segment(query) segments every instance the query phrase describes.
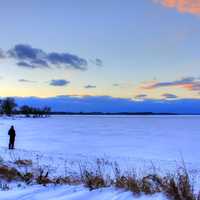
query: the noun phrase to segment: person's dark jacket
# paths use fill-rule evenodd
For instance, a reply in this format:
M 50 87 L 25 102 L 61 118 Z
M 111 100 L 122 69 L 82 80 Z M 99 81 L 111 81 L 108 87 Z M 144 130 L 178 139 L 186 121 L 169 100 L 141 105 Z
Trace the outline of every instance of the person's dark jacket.
M 15 132 L 14 128 L 10 128 L 9 132 L 8 133 L 9 137 L 10 135 L 10 140 L 15 140 L 16 133 Z

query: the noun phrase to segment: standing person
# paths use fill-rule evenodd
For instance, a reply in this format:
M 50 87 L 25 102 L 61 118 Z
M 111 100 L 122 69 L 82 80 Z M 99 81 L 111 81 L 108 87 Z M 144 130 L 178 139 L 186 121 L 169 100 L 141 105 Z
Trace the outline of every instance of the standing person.
M 16 133 L 15 132 L 14 126 L 11 126 L 10 130 L 8 132 L 9 137 L 10 135 L 9 144 L 9 149 L 14 149 L 14 145 Z

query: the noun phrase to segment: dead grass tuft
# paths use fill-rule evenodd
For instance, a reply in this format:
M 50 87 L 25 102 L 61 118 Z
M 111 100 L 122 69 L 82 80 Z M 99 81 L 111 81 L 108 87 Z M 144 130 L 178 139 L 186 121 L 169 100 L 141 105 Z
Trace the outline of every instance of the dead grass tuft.
M 82 184 L 91 190 L 112 186 L 129 191 L 138 196 L 142 194 L 151 195 L 157 193 L 162 193 L 170 199 L 173 200 L 200 200 L 200 192 L 197 196 L 195 193 L 188 173 L 185 167 L 181 168 L 174 174 L 169 174 L 165 176 L 161 176 L 155 172 L 146 176 L 138 176 L 134 170 L 126 172 L 122 172 L 119 166 L 115 163 L 112 167 L 114 176 L 111 180 L 105 169 L 106 162 L 98 159 L 96 165 L 92 167 L 88 167 L 87 165 L 79 165 L 79 173 L 74 173 L 68 176 L 66 173 L 64 177 L 49 178 L 49 168 L 45 169 L 39 168 L 40 169 L 29 168 L 28 166 L 32 165 L 32 161 L 28 160 L 18 160 L 14 163 L 18 165 L 23 165 L 26 169 L 30 169 L 24 173 L 20 173 L 17 169 L 10 167 L 6 165 L 0 165 L 0 179 L 8 181 L 16 180 L 23 181 L 27 184 L 34 183 L 40 184 L 45 186 L 49 184 L 62 184 L 73 185 Z M 7 186 L 5 184 L 5 187 L 1 186 L 6 190 Z
M 15 161 L 14 164 L 16 164 L 20 166 L 32 166 L 32 160 L 28 160 L 24 159 L 25 160 L 19 159 Z
M 6 180 L 10 182 L 10 181 L 15 180 L 21 180 L 21 176 L 20 172 L 16 169 L 15 168 L 11 168 L 5 165 L 0 165 L 0 178 Z

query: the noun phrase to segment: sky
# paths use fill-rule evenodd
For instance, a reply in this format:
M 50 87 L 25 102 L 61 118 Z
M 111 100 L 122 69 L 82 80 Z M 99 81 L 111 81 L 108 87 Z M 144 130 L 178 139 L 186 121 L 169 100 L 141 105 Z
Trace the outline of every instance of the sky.
M 70 111 L 77 110 L 76 102 L 78 102 L 78 110 L 97 111 L 108 111 L 112 112 L 119 111 L 174 111 L 168 104 L 176 106 L 178 102 L 185 106 L 178 111 L 191 112 L 190 106 L 193 106 L 196 112 L 200 112 L 191 102 L 199 102 L 200 92 L 200 55 L 200 0 L 123 0 L 83 0 L 51 0 L 21 0 L 17 1 L 9 0 L 0 0 L 0 22 L 1 26 L 0 43 L 0 97 L 14 96 L 24 103 L 33 104 L 33 97 L 37 99 L 39 105 L 48 104 L 50 98 L 54 109 L 68 111 L 71 105 Z M 109 103 L 119 105 L 110 109 Z M 164 105 L 161 110 L 160 102 Z M 86 110 L 85 103 L 89 106 Z M 133 106 L 127 106 L 130 102 Z

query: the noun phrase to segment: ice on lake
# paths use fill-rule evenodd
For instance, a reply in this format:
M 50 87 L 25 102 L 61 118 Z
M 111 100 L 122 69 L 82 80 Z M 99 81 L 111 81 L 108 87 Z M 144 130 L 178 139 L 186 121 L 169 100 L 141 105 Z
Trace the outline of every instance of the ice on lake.
M 200 155 L 199 151 L 200 143 L 200 116 L 54 116 L 47 118 L 0 118 L 0 147 L 7 147 L 8 139 L 7 131 L 11 125 L 14 125 L 17 133 L 16 144 L 16 149 L 22 149 L 47 153 L 51 154 L 76 155 L 82 155 L 102 157 L 106 155 L 113 158 L 125 158 L 123 159 L 140 158 L 146 160 L 159 160 L 170 161 L 184 159 L 185 161 L 198 164 Z

